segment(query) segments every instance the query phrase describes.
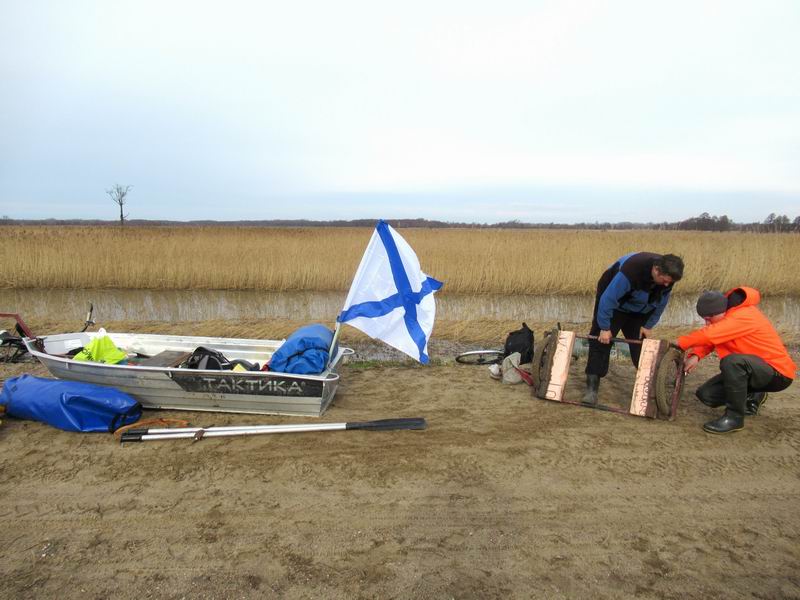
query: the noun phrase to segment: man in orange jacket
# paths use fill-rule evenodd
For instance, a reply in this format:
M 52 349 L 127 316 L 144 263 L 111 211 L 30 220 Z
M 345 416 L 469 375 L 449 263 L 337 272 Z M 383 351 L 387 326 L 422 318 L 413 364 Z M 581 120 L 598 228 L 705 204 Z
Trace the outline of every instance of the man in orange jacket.
M 715 350 L 720 359 L 720 372 L 698 388 L 696 395 L 705 405 L 712 407 L 727 406 L 723 416 L 704 425 L 703 429 L 708 433 L 722 434 L 742 430 L 745 415 L 755 415 L 766 399 L 767 392 L 776 392 L 786 389 L 796 376 L 796 367 L 771 323 L 756 306 L 760 300 L 760 292 L 754 288 L 738 287 L 724 294 L 717 292 L 704 292 L 697 301 L 697 312 L 706 322 L 705 326 L 679 338 L 676 343 L 685 351 L 684 369 L 687 374 L 695 369 L 700 359 Z

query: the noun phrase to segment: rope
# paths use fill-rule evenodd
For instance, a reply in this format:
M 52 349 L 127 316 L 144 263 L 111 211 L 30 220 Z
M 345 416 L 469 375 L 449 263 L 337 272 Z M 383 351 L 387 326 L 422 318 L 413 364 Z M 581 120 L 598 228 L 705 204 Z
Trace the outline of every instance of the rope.
M 185 420 L 166 418 L 156 418 L 152 419 L 139 420 L 135 423 L 120 427 L 114 431 L 114 435 L 118 438 L 121 438 L 122 433 L 130 429 L 154 425 L 164 427 L 180 427 L 184 428 L 190 426 L 189 422 Z

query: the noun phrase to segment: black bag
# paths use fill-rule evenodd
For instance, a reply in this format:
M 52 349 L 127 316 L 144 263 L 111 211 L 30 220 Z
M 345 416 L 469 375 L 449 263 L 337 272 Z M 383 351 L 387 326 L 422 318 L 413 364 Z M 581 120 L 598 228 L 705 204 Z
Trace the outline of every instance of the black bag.
M 203 370 L 231 370 L 233 365 L 222 353 L 216 350 L 198 346 L 184 364 L 184 368 Z
M 523 321 L 521 329 L 509 333 L 505 341 L 504 354 L 504 358 L 515 352 L 519 352 L 521 356 L 520 364 L 524 364 L 532 362 L 533 357 L 534 339 L 534 333 Z
M 247 371 L 259 371 L 261 368 L 259 362 L 253 363 L 243 359 L 234 359 L 230 362 L 232 370 L 239 366 Z

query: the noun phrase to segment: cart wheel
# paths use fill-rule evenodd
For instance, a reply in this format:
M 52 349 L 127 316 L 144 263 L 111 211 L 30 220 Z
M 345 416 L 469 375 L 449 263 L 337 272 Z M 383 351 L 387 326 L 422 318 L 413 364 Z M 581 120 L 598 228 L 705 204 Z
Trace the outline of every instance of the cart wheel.
M 534 352 L 531 369 L 533 384 L 533 391 L 534 395 L 540 398 L 545 398 L 548 385 L 549 385 L 553 359 L 557 347 L 558 339 L 558 329 L 554 329 L 545 333 L 543 342 L 536 347 Z
M 656 373 L 656 400 L 659 416 L 665 419 L 671 419 L 679 401 L 682 392 L 684 376 L 683 365 L 683 353 L 675 348 L 669 348 L 659 361 Z
M 503 359 L 503 351 L 497 350 L 479 350 L 475 351 L 470 351 L 461 354 L 455 357 L 456 362 L 463 364 L 476 365 L 488 365 L 501 363 Z

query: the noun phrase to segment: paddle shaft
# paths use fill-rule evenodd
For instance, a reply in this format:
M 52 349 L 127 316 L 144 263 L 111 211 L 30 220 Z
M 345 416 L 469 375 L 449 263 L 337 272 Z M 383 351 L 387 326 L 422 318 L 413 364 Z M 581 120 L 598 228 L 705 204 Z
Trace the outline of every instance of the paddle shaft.
M 208 437 L 228 437 L 254 435 L 285 433 L 295 433 L 301 431 L 328 431 L 345 429 L 342 427 L 335 427 L 331 426 L 325 429 L 299 430 L 294 428 L 258 429 L 245 429 L 218 431 L 201 429 L 193 432 L 150 434 L 131 434 L 127 432 L 122 435 L 121 442 L 138 441 L 165 440 L 176 439 L 200 439 Z
M 188 428 L 132 429 L 123 433 L 120 442 L 194 438 L 251 435 L 279 433 L 290 433 L 320 431 L 330 431 L 360 429 L 379 431 L 405 429 L 425 429 L 427 424 L 424 418 L 400 418 L 361 422 L 276 425 L 235 426 L 200 428 Z
M 199 431 L 204 431 L 208 432 L 217 431 L 234 431 L 257 430 L 289 432 L 294 431 L 320 431 L 346 429 L 346 423 L 322 423 L 318 424 L 304 424 L 270 425 L 229 426 L 192 427 L 170 428 L 131 429 L 126 432 L 143 435 L 156 435 L 182 433 L 195 433 Z

